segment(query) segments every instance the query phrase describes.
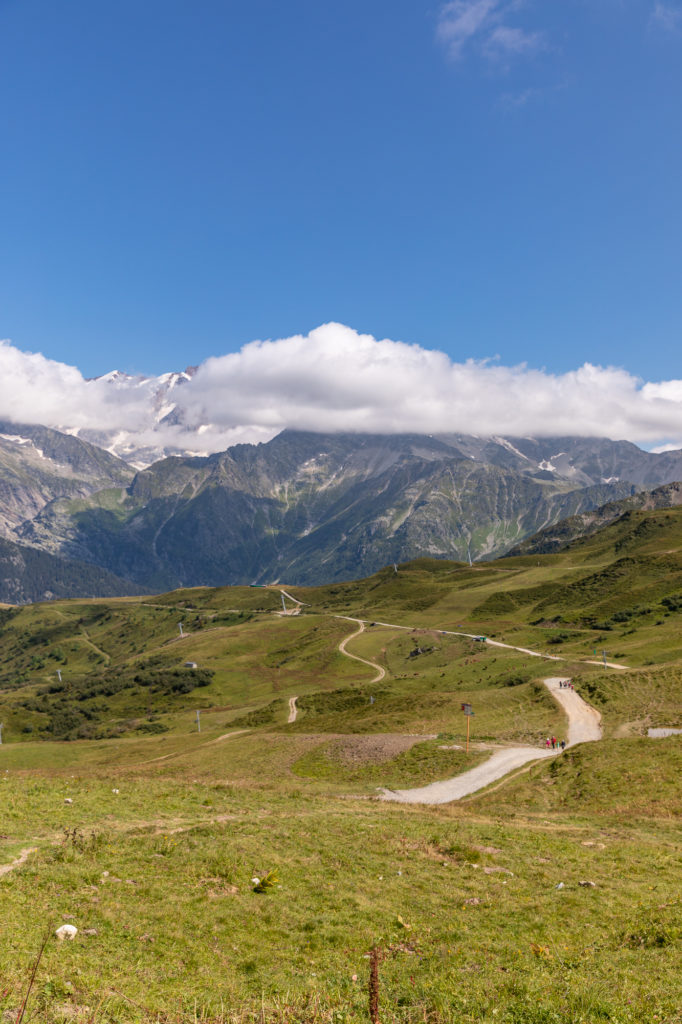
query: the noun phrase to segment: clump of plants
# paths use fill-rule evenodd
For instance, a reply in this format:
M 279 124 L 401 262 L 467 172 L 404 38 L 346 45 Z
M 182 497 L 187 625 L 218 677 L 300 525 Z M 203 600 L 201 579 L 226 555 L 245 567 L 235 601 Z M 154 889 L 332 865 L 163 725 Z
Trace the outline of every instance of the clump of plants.
M 252 891 L 256 893 L 262 894 L 266 893 L 272 889 L 278 884 L 279 880 L 275 868 L 261 876 L 255 875 L 251 878 L 252 886 Z

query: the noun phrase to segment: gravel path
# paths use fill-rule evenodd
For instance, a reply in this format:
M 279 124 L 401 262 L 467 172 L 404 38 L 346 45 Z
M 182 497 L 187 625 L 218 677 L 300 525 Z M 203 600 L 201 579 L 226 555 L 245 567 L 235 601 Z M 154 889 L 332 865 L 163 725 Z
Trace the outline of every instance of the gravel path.
M 393 791 L 385 788 L 380 791 L 380 799 L 405 803 L 439 804 L 451 802 L 472 794 L 494 782 L 527 763 L 544 758 L 558 755 L 554 749 L 526 747 L 510 747 L 497 750 L 488 761 L 456 777 L 413 789 Z M 543 680 L 553 697 L 560 703 L 568 718 L 568 746 L 582 742 L 599 740 L 602 736 L 599 714 L 582 699 L 577 692 L 558 683 L 569 681 L 559 677 L 553 677 Z
M 418 629 L 431 629 L 440 634 L 450 636 L 458 636 L 473 639 L 480 639 L 480 635 L 459 631 L 440 629 L 434 627 L 416 626 L 408 626 L 388 623 L 376 620 L 373 625 L 408 631 L 414 631 Z M 541 658 L 550 661 L 566 661 L 563 656 L 554 655 L 508 644 L 485 637 L 483 641 L 488 645 L 517 651 L 533 657 Z M 601 660 L 582 659 L 583 663 L 624 670 L 628 670 L 628 666 Z M 345 616 L 336 616 L 340 618 L 345 618 Z M 351 620 L 359 622 L 362 620 Z
M 294 723 L 296 720 L 298 711 L 296 703 L 297 701 L 297 696 L 289 697 L 289 707 L 288 724 Z
M 560 687 L 560 682 L 570 682 L 564 678 L 554 677 L 543 680 L 553 696 L 563 708 L 568 718 L 568 729 L 567 746 L 585 742 L 602 740 L 601 716 L 598 712 L 584 701 L 576 691 L 567 686 Z
M 531 761 L 554 755 L 556 751 L 526 747 L 512 747 L 498 750 L 483 764 L 454 778 L 433 783 L 429 785 L 413 789 L 393 791 L 385 788 L 380 791 L 380 799 L 405 803 L 439 804 L 451 802 L 465 797 L 499 779 L 515 769 Z
M 350 653 L 346 649 L 346 644 L 359 635 L 365 630 L 365 624 L 363 620 L 353 618 L 345 616 L 335 616 L 338 618 L 357 623 L 358 629 L 339 643 L 338 650 L 347 657 L 362 663 L 376 670 L 376 675 L 370 680 L 370 684 L 382 681 L 386 674 L 386 670 L 374 662 L 368 660 Z

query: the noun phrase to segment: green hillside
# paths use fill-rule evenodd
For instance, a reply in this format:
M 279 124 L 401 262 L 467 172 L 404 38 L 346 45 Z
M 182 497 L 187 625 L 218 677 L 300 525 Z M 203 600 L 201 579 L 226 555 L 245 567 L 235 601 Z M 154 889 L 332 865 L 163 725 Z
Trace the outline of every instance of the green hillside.
M 79 930 L 74 942 L 48 942 L 31 989 L 26 1019 L 126 1024 L 246 1023 L 359 1024 L 367 1020 L 368 950 L 381 948 L 381 1021 L 386 1023 L 679 1024 L 681 1003 L 679 893 L 682 737 L 648 740 L 648 727 L 682 727 L 682 509 L 629 512 L 602 531 L 555 554 L 505 559 L 480 566 L 424 560 L 385 569 L 366 580 L 314 588 L 195 588 L 160 595 L 5 607 L 0 614 L 0 784 L 5 795 L 0 865 L 25 860 L 0 879 L 9 939 L 0 953 L 0 1012 L 16 1021 L 44 931 L 72 921 Z M 501 745 L 543 745 L 546 735 L 565 735 L 566 717 L 541 680 L 552 675 L 570 676 L 577 691 L 601 713 L 605 741 L 571 747 L 453 805 L 399 805 L 375 800 L 378 787 L 405 788 L 455 776 L 484 761 Z M 474 705 L 468 754 L 461 703 Z M 276 872 L 271 890 L 257 894 L 252 880 Z M 547 653 L 534 658 L 514 646 Z M 510 647 L 481 643 L 480 635 Z

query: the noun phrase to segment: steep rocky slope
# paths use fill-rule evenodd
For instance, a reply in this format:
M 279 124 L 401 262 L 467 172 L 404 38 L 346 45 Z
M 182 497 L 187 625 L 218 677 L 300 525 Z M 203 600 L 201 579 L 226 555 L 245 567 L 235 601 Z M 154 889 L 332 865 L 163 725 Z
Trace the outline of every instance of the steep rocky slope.
M 601 482 L 599 465 L 593 480 L 581 467 L 567 475 L 538 468 L 537 460 L 523 459 L 500 442 L 490 442 L 479 458 L 496 458 L 500 465 L 481 461 L 462 451 L 464 439 L 413 436 L 323 435 L 287 431 L 264 445 L 240 445 L 208 458 L 168 458 L 135 475 L 123 502 L 54 502 L 19 532 L 23 542 L 92 562 L 150 587 L 282 579 L 307 583 L 361 576 L 389 562 L 406 560 L 423 554 L 460 559 L 490 557 L 550 522 L 632 493 L 634 486 L 628 481 Z M 508 457 L 523 461 L 523 471 L 504 465 Z
M 19 526 L 32 518 L 53 499 L 63 497 L 86 497 L 105 488 L 126 486 L 135 474 L 124 462 L 99 448 L 82 440 L 44 427 L 0 422 L 0 534 L 10 537 Z
M 462 560 L 488 558 L 504 553 L 525 538 L 568 517 L 588 514 L 606 503 L 630 498 L 651 478 L 657 484 L 682 475 L 682 452 L 651 455 L 626 442 L 578 438 L 528 439 L 451 436 L 324 434 L 286 431 L 264 445 L 239 445 L 209 457 L 168 457 L 133 475 L 125 464 L 90 445 L 78 450 L 84 460 L 89 453 L 88 477 L 70 462 L 64 469 L 61 495 L 55 485 L 39 497 L 21 522 L 17 513 L 10 538 L 43 551 L 95 565 L 150 590 L 186 585 L 283 581 L 309 584 L 363 576 L 387 564 L 424 556 Z M 10 492 L 16 484 L 8 477 L 5 482 Z M 21 471 L 31 476 L 26 460 Z
M 507 552 L 509 556 L 552 553 L 561 550 L 573 541 L 593 534 L 630 511 L 639 510 L 646 511 L 682 505 L 682 482 L 673 482 L 650 491 L 642 491 L 622 500 L 610 502 L 596 509 L 571 516 L 541 530 Z

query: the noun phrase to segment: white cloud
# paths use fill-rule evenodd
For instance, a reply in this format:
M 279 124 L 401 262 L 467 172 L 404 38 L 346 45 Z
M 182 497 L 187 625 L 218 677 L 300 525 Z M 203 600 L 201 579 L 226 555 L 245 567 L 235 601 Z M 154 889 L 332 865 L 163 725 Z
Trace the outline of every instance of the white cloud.
M 507 24 L 507 19 L 521 4 L 516 0 L 450 0 L 441 6 L 438 16 L 437 37 L 445 45 L 450 56 L 456 60 L 461 58 L 469 45 L 473 46 L 486 57 L 495 61 L 515 56 L 532 54 L 545 47 L 545 38 L 542 32 L 529 32 L 521 28 Z
M 488 28 L 490 23 L 499 16 L 500 0 L 453 0 L 443 5 L 439 13 L 437 32 L 439 39 L 446 45 L 451 56 L 456 59 L 460 57 L 467 42 L 483 30 Z
M 544 36 L 539 32 L 527 32 L 521 29 L 501 25 L 494 29 L 490 34 L 485 44 L 485 53 L 493 59 L 505 58 L 513 55 L 530 54 L 543 49 L 545 45 Z
M 309 335 L 248 343 L 238 352 L 205 360 L 191 380 L 164 393 L 162 413 L 174 403 L 176 424 L 159 423 L 159 390 L 165 387 L 163 378 L 86 381 L 78 370 L 36 354 L 23 353 L 7 342 L 0 344 L 0 417 L 18 422 L 36 422 L 62 429 L 102 432 L 102 443 L 115 437 L 119 451 L 127 444 L 200 452 L 218 451 L 240 441 L 266 441 L 284 428 L 325 432 L 414 433 L 461 433 L 551 436 L 603 436 L 650 445 L 682 447 L 682 381 L 643 382 L 623 369 L 588 364 L 560 376 L 523 365 L 509 367 L 476 360 L 453 362 L 442 352 L 359 333 L 341 324 L 329 323 L 311 331 Z
M 651 24 L 667 32 L 678 32 L 682 27 L 682 8 L 660 2 L 656 2 L 651 15 Z

